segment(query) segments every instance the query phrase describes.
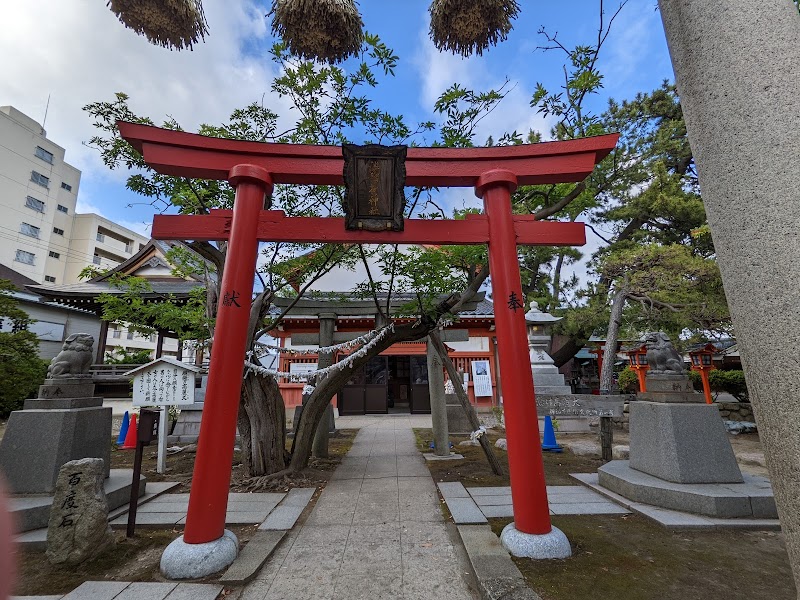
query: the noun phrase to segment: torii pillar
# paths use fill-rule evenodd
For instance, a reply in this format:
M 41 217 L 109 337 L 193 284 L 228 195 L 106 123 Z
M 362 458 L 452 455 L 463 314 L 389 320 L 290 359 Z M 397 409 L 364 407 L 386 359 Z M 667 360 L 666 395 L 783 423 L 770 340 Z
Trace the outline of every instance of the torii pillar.
M 800 364 L 797 347 L 800 336 L 800 293 L 796 282 L 800 279 L 800 168 L 797 161 L 800 150 L 800 93 L 800 14 L 790 0 L 659 0 L 660 7 L 692 150 L 696 161 L 703 198 L 751 396 L 796 586 L 800 589 L 800 446 Z

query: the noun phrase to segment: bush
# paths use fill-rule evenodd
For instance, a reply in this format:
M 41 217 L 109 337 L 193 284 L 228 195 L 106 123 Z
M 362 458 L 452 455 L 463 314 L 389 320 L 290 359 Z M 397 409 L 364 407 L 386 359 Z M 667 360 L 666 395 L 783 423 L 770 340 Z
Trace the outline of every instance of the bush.
M 105 358 L 105 363 L 110 365 L 121 364 L 139 365 L 151 362 L 151 351 L 146 349 L 133 350 L 121 347 L 116 347 L 113 352 L 107 352 Z
M 702 378 L 699 372 L 693 370 L 689 370 L 688 375 L 691 382 L 695 391 L 703 392 L 703 387 Z
M 38 338 L 33 334 L 26 331 L 20 331 L 13 333 L 0 332 L 0 418 L 6 418 L 13 411 L 22 409 L 24 400 L 34 396 L 45 377 L 48 363 L 38 357 Z
M 725 392 L 730 394 L 736 398 L 739 402 L 749 402 L 749 395 L 744 374 L 742 370 L 713 370 L 709 372 L 709 383 L 710 387 L 713 392 Z
M 639 391 L 638 381 L 638 377 L 635 371 L 629 367 L 627 367 L 621 371 L 618 376 L 618 386 L 621 393 L 626 394 L 630 394 L 637 393 Z

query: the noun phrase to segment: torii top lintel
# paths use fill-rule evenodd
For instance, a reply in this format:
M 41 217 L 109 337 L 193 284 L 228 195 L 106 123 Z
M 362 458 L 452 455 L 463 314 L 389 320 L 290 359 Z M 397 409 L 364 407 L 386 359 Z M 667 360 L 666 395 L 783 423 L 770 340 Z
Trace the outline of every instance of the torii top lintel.
M 148 165 L 163 174 L 195 178 L 225 180 L 234 166 L 242 164 L 255 164 L 267 170 L 275 183 L 318 185 L 343 185 L 343 159 L 341 146 L 329 146 L 267 143 L 216 138 L 120 121 L 117 125 L 122 137 L 141 153 Z M 493 169 L 504 169 L 515 173 L 519 185 L 549 184 L 581 181 L 591 173 L 597 163 L 610 153 L 619 138 L 618 133 L 579 139 L 513 146 L 466 148 L 409 148 L 406 163 L 406 184 L 412 186 L 447 187 L 472 187 L 482 174 Z

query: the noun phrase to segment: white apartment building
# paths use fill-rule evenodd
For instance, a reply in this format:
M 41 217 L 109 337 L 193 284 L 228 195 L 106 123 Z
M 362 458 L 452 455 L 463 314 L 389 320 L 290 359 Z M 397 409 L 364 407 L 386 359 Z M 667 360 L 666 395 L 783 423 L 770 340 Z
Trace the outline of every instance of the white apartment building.
M 81 269 L 93 264 L 103 269 L 112 268 L 128 259 L 147 243 L 148 239 L 95 214 L 75 214 L 81 175 L 79 170 L 65 162 L 65 150 L 47 138 L 44 127 L 12 106 L 0 106 L 0 209 L 3 217 L 0 221 L 0 263 L 39 283 L 60 284 L 78 282 Z

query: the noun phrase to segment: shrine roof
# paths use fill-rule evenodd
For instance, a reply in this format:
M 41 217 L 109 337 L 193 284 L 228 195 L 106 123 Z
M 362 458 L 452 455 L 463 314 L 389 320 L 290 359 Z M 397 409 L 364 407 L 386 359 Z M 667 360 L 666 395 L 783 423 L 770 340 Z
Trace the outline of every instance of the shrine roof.
M 125 293 L 105 281 L 88 281 L 74 284 L 48 285 L 28 285 L 27 289 L 43 297 L 49 301 L 64 305 L 76 307 L 97 312 L 102 309 L 95 299 L 101 294 L 120 294 Z M 145 299 L 155 301 L 162 299 L 166 296 L 173 296 L 180 300 L 186 299 L 192 290 L 202 286 L 202 283 L 194 281 L 161 281 L 153 280 L 149 282 L 153 291 L 141 294 Z

